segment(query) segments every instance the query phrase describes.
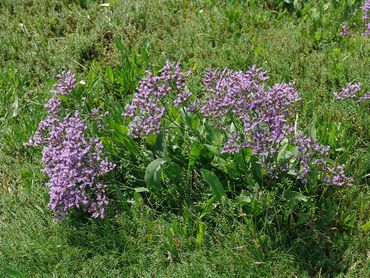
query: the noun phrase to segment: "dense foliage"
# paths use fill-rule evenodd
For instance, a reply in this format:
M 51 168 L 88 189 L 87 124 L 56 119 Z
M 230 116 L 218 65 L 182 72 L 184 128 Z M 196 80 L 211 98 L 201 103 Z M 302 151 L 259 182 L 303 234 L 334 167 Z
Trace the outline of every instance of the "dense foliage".
M 369 232 L 369 113 L 368 57 L 369 1 L 342 0 L 320 1 L 114 1 L 22 1 L 18 4 L 8 1 L 0 2 L 0 20 L 8 27 L 0 28 L 5 43 L 2 47 L 0 82 L 0 193 L 0 271 L 11 277 L 56 276 L 61 277 L 73 275 L 87 277 L 120 276 L 219 277 L 343 276 L 364 277 L 368 276 Z M 46 20 L 38 21 L 34 15 L 42 15 Z M 17 28 L 12 41 L 10 28 Z

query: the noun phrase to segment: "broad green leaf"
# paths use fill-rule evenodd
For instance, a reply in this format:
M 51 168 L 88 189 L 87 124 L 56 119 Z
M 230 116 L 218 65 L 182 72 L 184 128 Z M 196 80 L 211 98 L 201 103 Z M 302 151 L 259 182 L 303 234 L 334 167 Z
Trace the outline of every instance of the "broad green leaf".
M 331 127 L 329 134 L 329 137 L 328 141 L 329 145 L 333 147 L 335 142 L 336 134 L 337 129 L 335 124 L 332 124 Z
M 194 168 L 196 161 L 200 158 L 201 152 L 203 148 L 203 145 L 198 143 L 195 143 L 192 147 L 189 154 L 189 161 L 188 166 L 189 170 L 192 170 Z
M 250 161 L 251 161 L 252 168 L 254 176 L 254 178 L 258 180 L 261 184 L 263 180 L 263 175 L 261 167 L 257 162 L 257 159 L 253 156 L 252 156 Z
M 154 153 L 159 154 L 163 153 L 166 157 L 168 153 L 167 151 L 167 147 L 166 138 L 164 134 L 163 133 L 159 133 L 156 138 L 155 144 L 153 145 L 153 149 Z
M 124 125 L 118 124 L 113 121 L 109 121 L 109 126 L 114 129 L 114 130 L 112 138 L 115 142 L 120 144 L 123 146 L 132 153 L 136 153 L 137 150 L 135 141 L 130 137 L 127 135 L 128 131 L 128 127 Z
M 367 232 L 370 231 L 370 222 L 367 222 L 367 223 L 361 226 L 361 228 L 362 230 Z
M 12 117 L 16 117 L 18 115 L 19 111 L 19 99 L 17 95 L 15 95 L 13 103 L 10 106 L 10 108 Z
M 206 144 L 205 143 L 205 147 L 214 155 L 219 156 L 221 155 L 221 149 L 220 147 L 216 147 L 212 145 Z
M 285 197 L 288 201 L 289 202 L 289 206 L 291 209 L 296 206 L 297 203 L 301 201 L 303 202 L 307 202 L 308 201 L 308 197 L 299 192 L 295 191 L 287 191 L 284 195 Z
M 22 278 L 24 277 L 20 272 L 9 267 L 5 267 L 4 270 L 5 273 L 11 277 L 18 278 Z
M 136 187 L 138 188 L 134 188 L 134 191 L 139 193 L 142 192 L 149 192 L 149 189 L 145 187 Z
M 162 165 L 167 161 L 163 158 L 158 158 L 150 163 L 147 167 L 145 171 L 145 175 L 144 179 L 148 185 L 158 187 L 161 185 L 161 181 Z
M 122 42 L 120 38 L 116 37 L 118 38 L 115 38 L 115 44 L 118 50 L 121 50 L 119 51 L 123 52 L 125 51 L 125 47 Z
M 203 223 L 199 223 L 198 230 L 196 237 L 196 244 L 198 248 L 202 248 L 201 247 L 205 233 L 205 225 Z
M 109 81 L 111 82 L 109 83 L 114 83 L 114 77 L 112 69 L 110 66 L 107 66 L 106 71 L 107 76 Z
M 248 204 L 252 202 L 252 200 L 250 196 L 238 196 L 237 199 L 238 202 L 242 205 Z
M 203 204 L 202 209 L 203 210 L 201 216 L 200 214 L 199 220 L 203 218 L 203 217 L 207 215 L 207 214 L 210 210 L 212 204 L 216 202 L 218 198 L 217 196 L 213 195 L 212 197 L 208 199 L 206 203 Z
M 225 196 L 225 192 L 223 186 L 217 176 L 212 172 L 206 169 L 201 169 L 201 172 L 202 176 L 207 183 L 209 184 L 214 195 L 220 198 L 224 196 Z

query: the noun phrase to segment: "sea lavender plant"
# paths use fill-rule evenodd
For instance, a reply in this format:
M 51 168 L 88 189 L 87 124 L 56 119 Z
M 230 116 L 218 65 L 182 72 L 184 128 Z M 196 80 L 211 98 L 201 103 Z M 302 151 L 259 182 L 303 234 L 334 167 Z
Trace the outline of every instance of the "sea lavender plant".
M 361 88 L 362 87 L 360 83 L 356 83 L 352 84 L 353 83 L 348 83 L 345 88 L 344 88 L 339 92 L 334 92 L 334 98 L 337 100 L 341 100 L 352 99 L 357 101 L 358 102 L 364 102 L 369 100 L 370 98 L 370 92 L 368 92 L 361 96 L 360 94 Z
M 113 169 L 115 165 L 107 160 L 107 158 L 102 158 L 103 148 L 102 142 L 95 136 L 87 138 L 87 128 L 78 111 L 71 113 L 64 117 L 60 116 L 60 106 L 61 102 L 57 97 L 58 94 L 66 95 L 71 93 L 76 85 L 75 79 L 72 74 L 68 73 L 57 76 L 59 82 L 54 86 L 58 89 L 52 91 L 53 96 L 46 105 L 49 114 L 47 118 L 40 122 L 35 134 L 30 138 L 28 146 L 42 146 L 42 161 L 44 165 L 44 172 L 48 175 L 49 179 L 48 183 L 50 198 L 49 205 L 58 220 L 64 219 L 72 207 L 82 208 L 86 211 L 94 218 L 103 218 L 105 213 L 105 208 L 108 203 L 105 191 L 105 185 L 99 181 L 100 177 Z
M 349 33 L 349 29 L 346 25 L 342 25 L 341 30 L 339 34 L 339 35 L 343 37 L 344 36 L 348 35 Z
M 342 89 L 339 93 L 337 92 L 334 93 L 334 95 L 335 99 L 339 100 L 350 99 L 354 99 L 358 98 L 358 93 L 361 89 L 361 84 L 357 83 L 351 84 L 353 83 L 348 83 L 346 87 Z
M 370 9 L 370 0 L 366 0 L 361 7 L 363 14 L 362 18 L 365 29 L 362 35 L 366 37 L 370 35 L 370 17 L 369 13 Z
M 141 80 L 139 87 L 134 95 L 131 104 L 126 105 L 124 114 L 122 115 L 133 118 L 129 131 L 132 136 L 136 138 L 158 133 L 160 131 L 162 121 L 166 114 L 166 105 L 170 100 L 176 106 L 178 106 L 189 98 L 191 94 L 186 88 L 185 80 L 189 76 L 190 72 L 182 73 L 179 63 L 172 64 L 167 62 L 166 66 L 155 76 L 148 70 L 146 77 Z
M 74 76 L 71 72 L 67 71 L 63 71 L 62 73 L 57 75 L 57 77 L 56 77 L 58 82 L 54 85 L 55 89 L 50 92 L 54 95 L 67 95 L 69 94 L 76 88 L 77 84 L 76 80 Z
M 366 21 L 370 19 L 369 10 L 370 12 L 370 0 L 366 0 L 363 4 L 361 8 L 363 12 L 362 20 Z
M 250 149 L 258 162 L 272 177 L 276 177 L 282 172 L 294 173 L 303 182 L 307 182 L 316 160 L 325 160 L 330 150 L 311 138 L 306 136 L 296 128 L 294 121 L 297 104 L 300 99 L 292 84 L 278 83 L 271 87 L 266 87 L 267 74 L 255 66 L 252 67 L 246 72 L 227 69 L 220 71 L 207 70 L 203 79 L 205 87 L 205 95 L 200 99 L 190 98 L 192 94 L 185 89 L 185 81 L 189 73 L 182 73 L 178 64 L 167 64 L 163 70 L 156 76 L 149 72 L 145 78 L 140 82 L 140 86 L 131 103 L 126 106 L 124 115 L 133 118 L 130 128 L 130 134 L 134 137 L 142 137 L 159 132 L 167 110 L 166 103 L 172 103 L 176 107 L 180 105 L 187 111 L 198 113 L 198 116 L 203 117 L 215 128 L 223 132 L 227 138 L 221 153 L 235 154 L 241 152 L 245 149 Z M 325 181 L 334 181 L 329 178 L 336 169 L 335 165 L 322 175 Z M 281 156 L 281 150 L 289 145 L 295 151 L 289 151 L 289 155 Z M 336 180 L 336 184 L 350 184 L 345 181 L 341 183 Z M 190 104 L 183 102 L 192 100 Z
M 367 37 L 370 35 L 370 17 L 369 13 L 370 9 L 370 0 L 366 0 L 361 7 L 362 13 L 363 13 L 362 18 L 362 22 L 363 26 L 365 29 L 362 34 L 362 36 Z M 342 36 L 352 35 L 348 27 L 349 26 L 344 25 L 343 24 L 339 35 Z M 350 25 L 354 26 L 357 24 L 352 24 Z
M 264 83 L 268 78 L 267 74 L 253 65 L 247 72 L 227 70 L 219 71 L 207 71 L 203 80 L 206 90 L 205 95 L 201 102 L 200 113 L 216 128 L 226 133 L 227 141 L 222 152 L 231 154 L 240 152 L 246 148 L 250 149 L 257 158 L 260 165 L 273 177 L 277 177 L 280 172 L 287 171 L 295 173 L 302 182 L 307 182 L 310 173 L 316 159 L 325 159 L 329 152 L 329 148 L 321 145 L 311 138 L 306 136 L 295 127 L 293 118 L 296 112 L 297 103 L 300 99 L 298 94 L 291 84 L 278 83 L 268 89 Z M 279 153 L 287 144 L 292 146 L 296 151 L 291 153 L 286 159 L 278 159 Z M 336 166 L 327 170 L 326 176 L 331 176 Z M 347 179 L 341 183 L 336 180 L 336 184 L 349 184 Z M 328 182 L 334 180 L 327 178 L 323 180 Z M 338 176 L 344 179 L 342 174 Z

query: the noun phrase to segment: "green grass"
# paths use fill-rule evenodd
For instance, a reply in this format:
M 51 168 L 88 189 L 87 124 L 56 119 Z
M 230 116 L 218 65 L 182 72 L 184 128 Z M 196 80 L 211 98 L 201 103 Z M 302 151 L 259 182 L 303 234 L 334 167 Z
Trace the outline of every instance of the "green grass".
M 370 154 L 369 150 L 370 124 L 369 105 L 349 101 L 339 102 L 333 100 L 332 93 L 352 81 L 361 83 L 369 89 L 369 45 L 367 37 L 342 38 L 338 36 L 341 23 L 352 17 L 357 21 L 359 0 L 352 7 L 332 4 L 324 11 L 324 1 L 318 1 L 306 15 L 274 12 L 258 1 L 253 7 L 246 1 L 183 0 L 179 1 L 109 1 L 110 7 L 99 6 L 105 1 L 73 0 L 56 1 L 6 0 L 0 2 L 0 124 L 0 277 L 286 277 L 367 277 L 370 273 L 370 239 L 364 225 L 370 220 L 369 191 Z M 42 108 L 56 74 L 63 69 L 70 69 L 91 86 L 85 90 L 94 96 L 94 102 L 100 103 L 106 98 L 113 102 L 132 92 L 145 69 L 159 69 L 167 60 L 181 61 L 184 67 L 194 69 L 196 79 L 206 67 L 220 68 L 247 69 L 255 63 L 270 74 L 270 83 L 293 81 L 302 97 L 298 123 L 302 128 L 310 124 L 314 127 L 319 141 L 332 147 L 332 156 L 349 165 L 349 173 L 356 179 L 354 188 L 328 188 L 313 192 L 310 203 L 297 205 L 312 219 L 305 224 L 298 226 L 291 214 L 285 214 L 285 202 L 278 187 L 261 193 L 260 213 L 244 210 L 230 199 L 213 209 L 205 219 L 198 220 L 197 209 L 189 208 L 190 214 L 153 210 L 135 193 L 114 217 L 96 221 L 71 218 L 63 223 L 54 223 L 47 206 L 47 191 L 42 184 L 47 180 L 40 172 L 40 153 L 23 146 L 44 116 Z M 268 224 L 267 211 L 283 216 L 279 227 Z M 115 80 L 110 80 L 107 65 L 114 71 Z M 117 37 L 123 44 L 120 50 L 115 43 Z M 197 239 L 201 234 L 203 239 L 200 245 Z

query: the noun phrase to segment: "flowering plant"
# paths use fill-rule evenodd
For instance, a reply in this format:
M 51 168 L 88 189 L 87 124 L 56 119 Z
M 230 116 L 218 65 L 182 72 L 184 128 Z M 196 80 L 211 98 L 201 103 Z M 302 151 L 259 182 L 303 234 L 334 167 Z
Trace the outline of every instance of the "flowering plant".
M 64 72 L 57 76 L 58 82 L 54 86 L 56 89 L 51 92 L 53 96 L 45 105 L 49 115 L 43 120 L 39 124 L 38 128 L 33 136 L 29 140 L 28 145 L 37 147 L 42 145 L 42 161 L 44 165 L 44 172 L 48 175 L 49 179 L 47 185 L 49 189 L 50 199 L 49 205 L 58 220 L 64 219 L 72 207 L 82 208 L 95 218 L 103 218 L 105 213 L 105 208 L 108 203 L 106 194 L 105 185 L 99 181 L 100 177 L 113 169 L 115 165 L 102 157 L 103 153 L 103 145 L 97 136 L 87 137 L 87 127 L 79 112 L 77 110 L 63 117 L 62 100 L 57 96 L 62 95 L 70 95 L 76 87 L 77 83 L 73 75 L 69 72 Z
M 297 129 L 297 123 L 295 119 L 298 103 L 300 99 L 298 93 L 291 84 L 278 83 L 271 87 L 266 86 L 267 74 L 255 66 L 251 67 L 247 72 L 226 69 L 221 71 L 208 70 L 203 79 L 204 93 L 198 98 L 186 89 L 186 79 L 190 73 L 182 73 L 179 68 L 179 64 L 167 64 L 160 72 L 158 76 L 154 76 L 149 72 L 141 82 L 138 91 L 134 94 L 132 102 L 126 106 L 125 115 L 133 118 L 130 127 L 130 133 L 135 137 L 143 137 L 161 132 L 167 133 L 169 128 L 163 126 L 163 121 L 167 119 L 169 126 L 177 120 L 168 118 L 171 103 L 183 113 L 193 113 L 205 124 L 222 133 L 225 140 L 220 154 L 241 154 L 245 158 L 244 151 L 253 155 L 261 168 L 268 174 L 268 178 L 277 178 L 283 174 L 288 173 L 297 176 L 303 183 L 307 182 L 313 170 L 319 168 L 322 182 L 340 185 L 352 185 L 351 178 L 346 177 L 343 170 L 344 166 L 329 162 L 329 148 L 320 144 Z M 196 139 L 205 142 L 205 138 L 201 139 L 202 127 L 194 130 L 192 122 L 184 121 L 190 131 L 197 134 Z M 239 169 L 247 166 L 242 164 Z

